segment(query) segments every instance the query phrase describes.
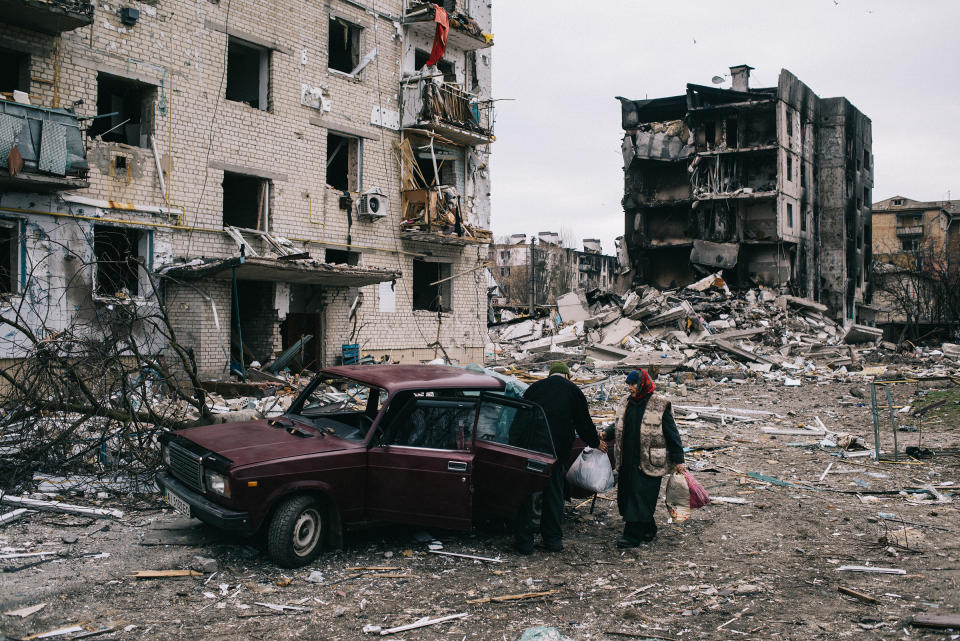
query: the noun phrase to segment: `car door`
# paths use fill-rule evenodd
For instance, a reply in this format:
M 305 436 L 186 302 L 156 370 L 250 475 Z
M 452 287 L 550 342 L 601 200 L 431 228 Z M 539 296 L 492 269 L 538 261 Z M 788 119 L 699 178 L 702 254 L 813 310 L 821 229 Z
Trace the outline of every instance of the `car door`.
M 532 494 L 544 490 L 555 462 L 554 449 L 547 421 L 542 409 L 534 403 L 497 394 L 484 393 L 479 396 L 474 442 L 475 467 L 473 477 L 475 511 L 490 515 L 513 519 L 523 501 Z
M 375 441 L 368 451 L 367 475 L 366 514 L 373 519 L 455 529 L 470 529 L 472 522 L 472 507 L 471 494 L 474 457 L 472 450 L 472 434 L 476 416 L 476 399 L 453 400 L 411 396 L 398 411 L 390 413 L 391 418 L 375 436 Z

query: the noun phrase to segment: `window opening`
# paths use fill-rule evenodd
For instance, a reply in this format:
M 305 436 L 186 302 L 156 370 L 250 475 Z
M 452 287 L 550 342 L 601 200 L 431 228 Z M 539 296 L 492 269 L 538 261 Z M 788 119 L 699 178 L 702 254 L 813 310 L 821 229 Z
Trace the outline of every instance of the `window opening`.
M 8 99 L 12 99 L 12 93 L 16 90 L 29 92 L 30 84 L 30 55 L 5 49 L 0 49 L 0 85 L 0 92 L 11 94 Z
M 343 191 L 359 191 L 362 184 L 360 159 L 362 151 L 360 139 L 328 132 L 327 141 L 326 183 L 333 188 Z
M 96 295 L 107 297 L 136 297 L 139 293 L 139 269 L 141 261 L 143 234 L 138 230 L 100 225 L 95 225 L 93 229 L 95 266 L 94 277 L 94 291 Z
M 870 154 L 869 150 L 864 149 L 863 154 L 863 168 L 869 171 L 871 167 Z
M 447 280 L 452 274 L 452 265 L 448 263 L 432 262 L 413 259 L 413 310 L 446 311 L 451 310 L 451 280 Z
M 799 215 L 800 217 L 800 227 L 801 231 L 806 231 L 807 227 L 806 218 L 806 214 L 804 211 L 800 211 Z
M 788 154 L 787 159 L 787 180 L 793 182 L 793 163 L 792 156 Z
M 788 226 L 792 229 L 794 225 L 793 212 L 793 205 L 788 203 L 787 206 L 787 210 Z
M 269 214 L 269 181 L 263 178 L 230 172 L 225 172 L 222 183 L 223 197 L 223 225 L 251 229 L 267 231 Z
M 704 123 L 705 141 L 706 145 L 708 149 L 712 148 L 715 144 L 716 134 L 716 126 L 714 121 L 707 121 Z
M 339 264 L 353 266 L 359 265 L 360 253 L 354 251 L 331 249 L 325 249 L 325 262 L 329 264 Z
M 920 244 L 920 238 L 901 238 L 901 247 L 903 251 L 915 251 L 919 250 Z
M 360 59 L 360 44 L 362 27 L 342 19 L 331 17 L 329 23 L 328 46 L 328 68 L 349 74 L 358 66 Z
M 807 172 L 805 163 L 801 161 L 799 169 L 800 178 L 801 182 L 801 188 L 805 188 L 807 183 L 806 176 Z
M 102 140 L 146 148 L 150 146 L 149 137 L 153 132 L 153 113 L 156 96 L 156 87 L 135 81 L 100 73 L 97 82 L 97 112 L 101 117 L 94 119 L 88 130 L 89 137 L 100 136 Z
M 0 294 L 9 294 L 18 291 L 19 222 L 0 220 Z
M 786 124 L 786 128 L 788 137 L 793 137 L 793 120 L 792 113 L 787 109 L 785 116 Z
M 441 58 L 435 65 L 438 71 L 442 72 L 444 82 L 457 83 L 455 64 L 447 59 Z M 429 52 L 419 49 L 415 49 L 415 55 L 414 66 L 417 71 L 423 70 L 430 56 Z
M 863 193 L 863 202 L 865 206 L 869 206 L 870 204 L 870 195 L 869 188 L 865 187 L 864 186 Z
M 226 90 L 226 99 L 231 101 L 247 103 L 252 107 L 264 110 L 268 109 L 269 63 L 270 50 L 256 46 L 234 38 L 230 38 L 228 44 Z
M 738 119 L 734 117 L 735 118 L 728 118 L 725 125 L 726 129 L 726 143 L 728 147 L 735 148 L 739 146 L 738 141 Z

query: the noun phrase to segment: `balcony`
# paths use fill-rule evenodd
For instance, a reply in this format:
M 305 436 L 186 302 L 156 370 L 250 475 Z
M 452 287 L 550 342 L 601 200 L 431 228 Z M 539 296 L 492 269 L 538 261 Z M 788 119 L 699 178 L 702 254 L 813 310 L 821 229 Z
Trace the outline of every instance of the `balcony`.
M 479 101 L 473 95 L 454 84 L 435 82 L 431 79 L 422 77 L 402 84 L 402 105 L 401 128 L 406 129 L 426 129 L 442 136 L 457 144 L 470 145 L 479 145 L 491 143 L 496 139 L 493 133 L 493 101 Z
M 94 17 L 94 4 L 85 0 L 0 0 L 0 15 L 4 16 L 4 22 L 35 31 L 55 35 L 92 24 Z
M 478 24 L 469 16 L 460 12 L 449 15 L 448 45 L 465 51 L 469 51 L 491 47 L 493 43 L 492 35 L 483 33 Z M 436 25 L 434 21 L 434 13 L 435 5 L 430 3 L 416 5 L 411 7 L 404 16 L 403 23 L 411 34 L 415 34 L 432 42 L 435 33 Z
M 463 217 L 458 215 L 457 205 L 444 197 L 443 188 L 409 190 L 401 192 L 402 219 L 399 237 L 404 240 L 462 246 L 474 244 L 486 244 L 492 242 L 492 232 L 479 228 L 462 221 Z M 458 228 L 458 216 L 461 220 Z
M 65 110 L 45 108 L 0 100 L 0 190 L 15 191 L 46 192 L 89 187 L 86 176 L 89 167 L 86 157 L 77 116 Z M 9 171 L 9 156 L 15 142 L 23 163 L 19 171 Z
M 896 234 L 898 237 L 921 236 L 924 234 L 924 229 L 923 225 L 912 225 L 910 226 L 901 226 L 896 228 Z

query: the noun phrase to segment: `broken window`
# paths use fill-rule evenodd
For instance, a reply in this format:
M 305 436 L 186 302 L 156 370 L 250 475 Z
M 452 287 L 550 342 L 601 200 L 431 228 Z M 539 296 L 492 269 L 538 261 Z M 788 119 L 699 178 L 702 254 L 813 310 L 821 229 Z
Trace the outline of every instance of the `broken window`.
M 359 191 L 362 185 L 362 141 L 357 138 L 342 135 L 330 132 L 327 136 L 326 184 L 341 191 Z
M 325 262 L 329 264 L 337 264 L 353 266 L 359 265 L 360 253 L 354 251 L 331 249 L 325 249 Z
M 148 254 L 149 234 L 134 229 L 101 225 L 93 225 L 95 266 L 94 275 L 94 292 L 97 296 L 113 298 L 118 297 L 136 297 L 139 293 L 140 265 L 145 261 Z
M 787 219 L 788 227 L 793 228 L 794 226 L 793 209 L 793 205 L 788 203 L 786 206 L 787 208 Z
M 787 166 L 787 180 L 793 182 L 793 161 L 792 156 L 788 154 L 787 157 L 786 168 Z
M 11 93 L 16 90 L 29 92 L 30 84 L 30 55 L 0 48 L 0 92 Z
M 452 305 L 451 280 L 446 280 L 452 275 L 452 265 L 448 263 L 432 262 L 413 259 L 413 310 L 444 311 L 451 311 Z
M 263 178 L 230 172 L 224 172 L 222 185 L 223 193 L 223 227 L 228 226 L 268 231 L 270 185 L 268 180 Z
M 328 68 L 348 74 L 351 74 L 360 63 L 361 38 L 362 28 L 341 18 L 331 17 L 329 23 L 328 46 Z
M 97 83 L 97 113 L 99 117 L 93 120 L 88 130 L 88 136 L 100 136 L 104 141 L 121 143 L 146 148 L 150 146 L 150 137 L 153 132 L 153 114 L 157 87 L 135 81 L 99 72 Z
M 891 204 L 895 206 L 899 206 L 903 205 L 903 200 L 901 199 L 896 199 L 892 200 Z
M 445 82 L 456 83 L 457 79 L 455 67 L 454 63 L 448 60 L 441 58 L 435 65 L 438 71 L 442 73 Z M 415 69 L 419 71 L 423 69 L 430 56 L 429 52 L 416 48 L 414 65 Z
M 18 292 L 18 273 L 20 244 L 19 239 L 19 222 L 14 220 L 0 220 L 0 295 Z
M 711 149 L 716 145 L 716 123 L 713 121 L 704 121 L 704 135 L 706 148 Z
M 801 162 L 799 170 L 801 183 L 801 188 L 805 188 L 807 183 L 806 176 L 807 171 L 805 163 Z
M 863 169 L 869 171 L 871 166 L 870 155 L 870 151 L 865 149 L 863 152 Z
M 788 138 L 793 136 L 793 119 L 792 114 L 788 108 L 785 113 L 786 129 Z
M 738 120 L 735 116 L 727 119 L 725 125 L 726 143 L 728 147 L 734 148 L 738 147 Z
M 246 103 L 252 107 L 264 110 L 268 110 L 269 72 L 270 50 L 230 37 L 228 44 L 226 90 L 225 96 L 227 100 Z
M 901 238 L 901 245 L 902 251 L 918 251 L 920 248 L 920 238 L 916 237 L 911 238 Z
M 871 201 L 870 200 L 870 193 L 869 188 L 865 187 L 863 189 L 863 202 L 865 206 L 869 206 Z

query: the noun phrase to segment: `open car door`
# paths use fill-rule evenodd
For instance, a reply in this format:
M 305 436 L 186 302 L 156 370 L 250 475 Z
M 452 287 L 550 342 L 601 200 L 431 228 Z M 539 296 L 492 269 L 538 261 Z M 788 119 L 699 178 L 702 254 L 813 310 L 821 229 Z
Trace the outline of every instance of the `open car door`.
M 542 409 L 534 403 L 493 393 L 482 393 L 479 400 L 474 438 L 474 507 L 477 512 L 513 519 L 524 500 L 532 494 L 543 490 L 547 483 L 553 466 L 556 461 L 548 423 Z

